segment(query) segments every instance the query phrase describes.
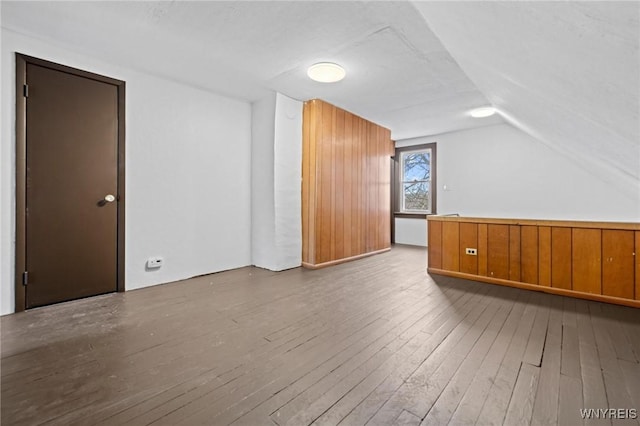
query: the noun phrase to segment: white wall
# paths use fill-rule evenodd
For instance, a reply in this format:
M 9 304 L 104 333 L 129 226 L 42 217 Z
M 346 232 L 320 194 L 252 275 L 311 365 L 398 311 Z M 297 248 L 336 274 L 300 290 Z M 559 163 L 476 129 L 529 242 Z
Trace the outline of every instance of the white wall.
M 640 187 L 633 191 L 607 183 L 575 162 L 508 124 L 498 125 L 439 135 L 399 141 L 395 145 L 399 147 L 437 142 L 438 214 L 458 213 L 462 216 L 512 218 L 610 221 L 640 221 Z M 406 243 L 397 237 L 415 232 L 416 224 L 409 228 L 405 222 L 396 220 L 396 243 Z M 607 149 L 604 141 L 601 149 Z
M 276 97 L 275 125 L 274 162 L 275 233 L 275 242 L 278 256 L 277 271 L 300 266 L 302 261 L 302 220 L 301 215 L 302 209 L 301 190 L 302 168 L 302 127 L 303 103 L 278 93 Z
M 395 243 L 419 246 L 427 246 L 427 228 L 425 219 L 403 218 L 395 218 Z
M 126 286 L 128 290 L 243 266 L 250 265 L 250 184 L 251 108 L 249 103 L 228 98 L 77 54 L 48 42 L 27 37 L 2 29 L 2 90 L 1 111 L 2 123 L 0 153 L 1 264 L 0 277 L 0 314 L 6 314 L 14 311 L 15 163 L 15 51 L 126 81 Z M 159 271 L 145 272 L 145 260 L 151 256 L 164 256 L 165 264 Z
M 273 256 L 275 235 L 275 210 L 273 194 L 274 188 L 274 140 L 276 97 L 274 92 L 264 98 L 252 104 L 252 130 L 251 163 L 252 172 L 251 179 L 251 263 L 257 266 L 267 268 L 274 262 Z
M 254 265 L 276 271 L 297 267 L 301 265 L 301 183 L 302 139 L 302 103 L 278 93 L 268 96 L 254 103 L 252 109 L 252 261 Z

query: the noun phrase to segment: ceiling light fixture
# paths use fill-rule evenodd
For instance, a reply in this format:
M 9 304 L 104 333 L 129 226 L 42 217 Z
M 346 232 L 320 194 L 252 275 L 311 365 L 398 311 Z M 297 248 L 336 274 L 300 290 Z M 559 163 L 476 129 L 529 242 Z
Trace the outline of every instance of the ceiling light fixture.
M 475 118 L 483 118 L 491 116 L 495 114 L 496 112 L 496 108 L 492 107 L 479 107 L 481 108 L 477 108 L 470 111 L 470 115 Z
M 345 69 L 339 65 L 334 63 L 325 62 L 321 62 L 313 65 L 308 68 L 307 74 L 312 80 L 324 83 L 330 83 L 337 82 L 341 80 L 345 77 L 346 73 Z

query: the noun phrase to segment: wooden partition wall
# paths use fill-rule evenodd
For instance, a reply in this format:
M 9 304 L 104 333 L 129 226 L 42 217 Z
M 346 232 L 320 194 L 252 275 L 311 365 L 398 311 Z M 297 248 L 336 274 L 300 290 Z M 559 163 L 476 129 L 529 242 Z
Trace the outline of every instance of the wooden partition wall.
M 302 191 L 303 267 L 318 268 L 389 250 L 390 246 L 390 159 L 394 151 L 389 130 L 320 100 L 311 100 L 304 103 L 303 124 L 303 142 Z
M 626 223 L 517 220 L 428 216 L 428 272 L 517 287 L 631 306 L 640 308 L 640 223 Z M 467 254 L 467 249 L 477 249 L 476 255 Z

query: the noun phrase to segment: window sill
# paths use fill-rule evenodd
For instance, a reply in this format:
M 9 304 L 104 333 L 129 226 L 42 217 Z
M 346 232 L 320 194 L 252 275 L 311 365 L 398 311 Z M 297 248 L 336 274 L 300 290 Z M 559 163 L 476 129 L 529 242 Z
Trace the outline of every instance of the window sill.
M 403 218 L 422 219 L 426 219 L 427 215 L 431 215 L 432 213 L 427 214 L 425 213 L 412 213 L 398 212 L 394 212 L 393 215 L 397 218 Z

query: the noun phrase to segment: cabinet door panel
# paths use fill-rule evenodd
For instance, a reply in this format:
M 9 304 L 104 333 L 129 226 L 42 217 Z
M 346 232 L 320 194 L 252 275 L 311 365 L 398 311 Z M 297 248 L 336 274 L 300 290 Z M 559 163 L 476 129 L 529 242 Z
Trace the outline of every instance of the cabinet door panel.
M 640 231 L 635 231 L 635 247 L 634 251 L 635 263 L 635 299 L 640 301 Z
M 520 261 L 521 257 L 521 234 L 519 225 L 511 225 L 509 229 L 509 279 L 513 281 L 521 281 L 521 265 Z
M 473 223 L 460 223 L 460 272 L 478 275 L 478 255 L 470 255 L 466 254 L 466 248 L 475 248 L 477 254 L 478 242 L 478 225 Z
M 459 222 L 443 222 L 442 246 L 443 248 L 442 254 L 443 258 L 442 259 L 443 269 L 451 271 L 459 271 Z
M 571 272 L 571 228 L 567 228 L 553 227 L 551 231 L 551 286 L 557 288 L 572 289 Z
M 509 280 L 509 225 L 502 225 L 488 224 L 488 246 L 487 250 L 488 254 L 488 276 L 495 278 L 505 279 Z
M 538 226 L 521 226 L 521 278 L 523 282 L 533 284 L 538 284 Z
M 551 228 L 546 226 L 540 226 L 538 229 L 538 259 L 539 265 L 538 284 L 549 287 L 551 284 Z
M 604 295 L 612 296 L 630 299 L 634 299 L 634 248 L 635 244 L 633 231 L 611 230 L 602 230 L 602 290 Z
M 428 229 L 428 264 L 430 268 L 442 269 L 442 222 L 438 221 L 428 221 L 429 226 Z
M 478 224 L 478 274 L 482 276 L 487 276 L 488 256 L 487 242 L 488 224 Z
M 573 280 L 573 290 L 589 293 L 598 294 L 602 294 L 601 279 L 602 260 L 601 257 L 601 230 L 597 229 L 589 229 L 573 228 L 572 233 L 572 258 L 573 266 L 572 270 Z

